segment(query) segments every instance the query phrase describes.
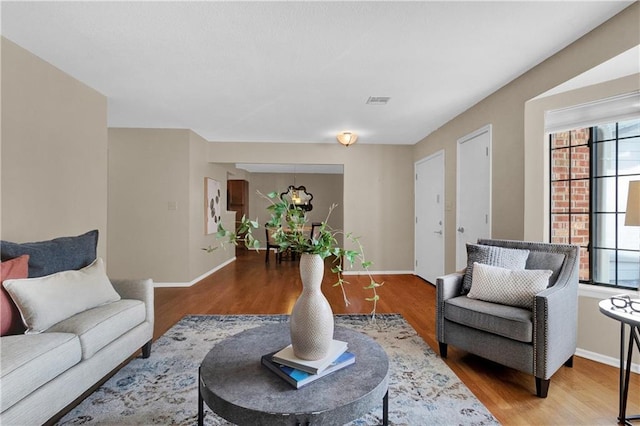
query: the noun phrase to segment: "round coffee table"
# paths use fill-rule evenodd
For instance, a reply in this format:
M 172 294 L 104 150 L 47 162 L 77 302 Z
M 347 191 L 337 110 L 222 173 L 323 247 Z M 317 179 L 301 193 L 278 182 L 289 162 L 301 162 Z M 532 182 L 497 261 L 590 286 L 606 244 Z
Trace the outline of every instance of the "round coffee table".
M 217 414 L 229 421 L 241 425 L 282 425 L 343 424 L 367 414 L 382 403 L 383 409 L 383 424 L 388 425 L 388 393 L 389 365 L 386 353 L 373 339 L 361 333 L 341 327 L 335 327 L 334 339 L 348 342 L 348 351 L 354 353 L 356 358 L 355 364 L 326 376 L 299 389 L 295 389 L 260 363 L 262 355 L 280 350 L 290 343 L 289 323 L 281 323 L 262 326 L 239 333 L 220 342 L 208 353 L 201 364 L 199 373 L 198 424 L 202 426 L 204 416 L 203 401 Z

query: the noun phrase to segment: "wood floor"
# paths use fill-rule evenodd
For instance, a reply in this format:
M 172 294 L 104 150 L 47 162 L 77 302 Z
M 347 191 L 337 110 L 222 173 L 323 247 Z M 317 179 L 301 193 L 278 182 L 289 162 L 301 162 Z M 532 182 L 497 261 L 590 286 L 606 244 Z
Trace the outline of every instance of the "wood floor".
M 465 353 L 450 346 L 448 357 L 445 361 L 482 403 L 505 425 L 613 425 L 617 423 L 618 403 L 618 369 L 578 357 L 574 358 L 574 368 L 563 367 L 552 377 L 548 398 L 542 399 L 535 397 L 535 385 L 533 377 Z M 272 257 L 270 265 L 264 263 L 264 252 L 257 253 L 238 250 L 236 261 L 189 288 L 156 288 L 155 293 L 156 339 L 186 314 L 289 314 L 301 289 L 297 262 L 285 261 L 277 265 Z M 381 298 L 377 308 L 378 313 L 401 313 L 431 348 L 438 353 L 435 337 L 435 288 L 430 284 L 412 275 L 382 275 L 375 278 L 385 284 L 378 290 Z M 360 276 L 348 276 L 349 283 L 347 291 L 351 305 L 345 307 L 340 290 L 332 287 L 334 275 L 327 268 L 322 288 L 335 313 L 369 313 L 372 305 L 363 299 L 369 294 L 361 288 L 368 284 L 368 279 Z M 627 413 L 640 414 L 640 376 L 633 373 Z

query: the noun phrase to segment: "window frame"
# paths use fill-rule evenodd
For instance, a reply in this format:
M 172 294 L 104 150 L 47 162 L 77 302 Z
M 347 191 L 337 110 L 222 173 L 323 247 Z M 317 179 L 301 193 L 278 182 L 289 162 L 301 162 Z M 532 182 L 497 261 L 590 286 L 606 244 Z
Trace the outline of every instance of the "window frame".
M 574 244 L 572 238 L 575 215 L 586 213 L 573 211 L 574 200 L 573 199 L 572 183 L 578 181 L 585 181 L 585 178 L 574 178 L 574 170 L 573 155 L 575 147 L 587 146 L 589 155 L 589 175 L 587 179 L 589 199 L 587 216 L 589 221 L 588 232 L 588 244 L 580 245 L 581 250 L 586 249 L 588 256 L 588 275 L 587 279 L 580 278 L 580 283 L 625 290 L 637 290 L 640 286 L 640 281 L 636 284 L 621 284 L 619 256 L 621 251 L 626 252 L 640 254 L 640 247 L 636 249 L 620 248 L 620 218 L 626 213 L 624 206 L 620 206 L 619 197 L 620 177 L 636 177 L 640 180 L 640 173 L 621 173 L 620 166 L 620 153 L 619 149 L 621 141 L 640 138 L 640 131 L 620 138 L 620 123 L 630 120 L 626 117 L 616 119 L 608 123 L 616 125 L 613 137 L 597 140 L 598 125 L 584 126 L 578 126 L 571 130 L 565 130 L 569 135 L 566 146 L 554 146 L 554 136 L 563 131 L 548 132 L 549 161 L 549 227 L 548 231 L 549 241 L 554 242 L 554 218 L 566 214 L 568 234 L 565 240 L 570 244 Z M 603 271 L 596 270 L 596 250 L 608 250 L 614 252 L 614 279 L 609 282 L 597 281 L 597 275 Z M 615 144 L 615 170 L 613 174 L 598 173 L 599 157 L 598 148 L 612 142 Z M 599 224 L 602 218 L 612 214 L 614 218 L 614 244 L 612 248 L 605 245 L 596 245 L 598 241 Z M 615 179 L 614 196 L 614 206 L 613 211 L 601 210 L 595 211 L 598 206 L 597 197 L 602 196 L 604 187 L 601 183 L 610 178 Z M 555 182 L 569 182 L 566 190 L 568 206 L 565 212 L 554 209 L 554 186 Z M 568 150 L 567 179 L 554 179 L 555 171 L 554 153 L 564 149 Z M 574 132 L 582 129 L 589 129 L 589 135 L 587 143 L 572 145 L 572 139 Z M 634 117 L 630 119 L 640 121 L 640 117 Z M 555 235 L 556 241 L 559 236 Z

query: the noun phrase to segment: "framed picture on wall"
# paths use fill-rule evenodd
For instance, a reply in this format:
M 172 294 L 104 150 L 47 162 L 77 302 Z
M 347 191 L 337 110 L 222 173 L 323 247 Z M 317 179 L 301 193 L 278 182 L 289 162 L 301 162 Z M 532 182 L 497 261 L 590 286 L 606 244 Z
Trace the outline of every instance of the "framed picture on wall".
M 210 234 L 217 233 L 218 225 L 221 221 L 221 206 L 220 208 L 221 196 L 220 183 L 212 178 L 205 177 L 205 233 Z

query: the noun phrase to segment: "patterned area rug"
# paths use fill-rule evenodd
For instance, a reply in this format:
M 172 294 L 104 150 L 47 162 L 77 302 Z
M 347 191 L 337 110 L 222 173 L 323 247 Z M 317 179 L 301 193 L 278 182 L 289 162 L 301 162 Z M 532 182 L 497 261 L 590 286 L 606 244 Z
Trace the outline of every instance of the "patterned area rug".
M 153 424 L 194 425 L 197 419 L 197 374 L 199 365 L 214 344 L 225 338 L 247 329 L 270 323 L 288 322 L 287 315 L 197 316 L 185 317 L 154 343 L 149 359 L 134 359 L 60 421 L 60 425 L 94 424 L 107 425 L 149 425 Z M 379 314 L 373 324 L 367 315 L 336 315 L 336 324 L 363 332 L 376 340 L 386 351 L 390 361 L 389 420 L 392 425 L 495 425 L 499 423 L 459 379 L 417 334 L 400 314 Z M 366 416 L 350 423 L 352 426 L 381 424 L 382 405 Z M 230 425 L 226 421 L 205 408 L 205 425 Z

